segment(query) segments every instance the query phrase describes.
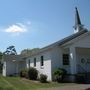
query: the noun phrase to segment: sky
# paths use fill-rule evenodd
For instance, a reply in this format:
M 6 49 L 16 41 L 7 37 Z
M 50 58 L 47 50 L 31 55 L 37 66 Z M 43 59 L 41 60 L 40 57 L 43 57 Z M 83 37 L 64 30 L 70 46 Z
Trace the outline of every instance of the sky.
M 75 7 L 77 6 L 80 16 L 82 24 L 87 28 L 90 29 L 90 0 L 0 0 L 0 51 L 4 52 L 8 46 L 14 45 L 18 53 L 19 53 L 24 49 L 41 48 L 57 41 L 67 36 L 72 34 L 74 30 L 73 27 L 75 23 Z

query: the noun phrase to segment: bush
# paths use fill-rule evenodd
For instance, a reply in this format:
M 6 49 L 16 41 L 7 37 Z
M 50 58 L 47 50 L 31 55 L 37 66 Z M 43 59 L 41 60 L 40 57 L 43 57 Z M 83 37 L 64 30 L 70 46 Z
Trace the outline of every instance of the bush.
M 56 81 L 59 82 L 63 81 L 63 78 L 64 80 L 66 73 L 67 75 L 67 71 L 65 69 L 59 68 L 54 71 L 54 76 Z
M 43 74 L 40 74 L 40 82 L 45 83 L 47 82 L 47 75 Z
M 28 76 L 28 69 L 22 69 L 20 72 L 20 77 L 24 77 L 27 78 Z
M 0 61 L 0 73 L 2 74 L 3 65 Z
M 30 67 L 28 71 L 28 78 L 32 80 L 36 80 L 38 75 L 38 72 L 35 68 L 31 67 Z

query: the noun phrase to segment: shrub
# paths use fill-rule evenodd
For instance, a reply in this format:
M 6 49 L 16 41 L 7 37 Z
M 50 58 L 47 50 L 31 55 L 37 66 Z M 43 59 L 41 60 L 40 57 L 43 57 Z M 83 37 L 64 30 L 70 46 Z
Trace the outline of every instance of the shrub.
M 20 77 L 24 77 L 27 78 L 28 76 L 28 69 L 22 69 L 20 72 Z
M 32 80 L 36 80 L 38 75 L 38 72 L 35 68 L 31 67 L 30 67 L 28 71 L 28 78 Z
M 47 82 L 47 75 L 43 74 L 40 74 L 40 82 L 45 83 Z
M 59 82 L 63 81 L 63 78 L 64 80 L 66 73 L 67 75 L 67 71 L 65 69 L 59 68 L 54 71 L 54 76 L 56 81 Z
M 2 74 L 3 65 L 0 61 L 0 73 Z

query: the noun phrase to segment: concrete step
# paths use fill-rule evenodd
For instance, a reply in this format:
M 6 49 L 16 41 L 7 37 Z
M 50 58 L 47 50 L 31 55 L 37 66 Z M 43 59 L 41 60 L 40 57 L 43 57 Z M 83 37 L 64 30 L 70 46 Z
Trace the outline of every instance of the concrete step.
M 89 83 L 90 85 L 90 74 L 87 74 L 86 79 L 86 83 Z

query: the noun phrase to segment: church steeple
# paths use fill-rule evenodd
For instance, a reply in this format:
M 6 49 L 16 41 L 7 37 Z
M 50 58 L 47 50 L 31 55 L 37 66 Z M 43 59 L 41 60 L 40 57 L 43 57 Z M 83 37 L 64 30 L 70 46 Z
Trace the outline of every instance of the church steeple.
M 79 14 L 77 7 L 75 7 L 75 23 L 74 30 L 75 28 L 74 33 L 76 33 L 82 30 L 83 28 L 83 24 L 82 26 Z

